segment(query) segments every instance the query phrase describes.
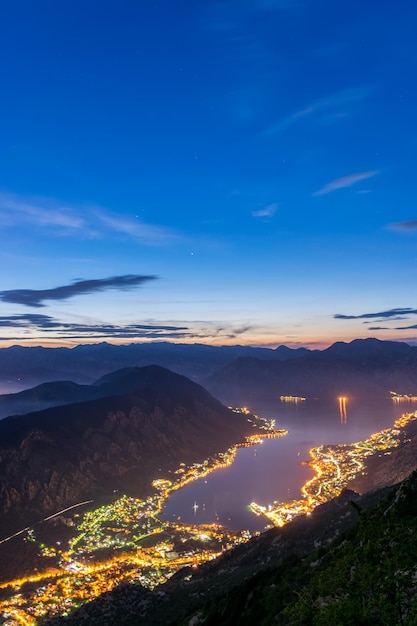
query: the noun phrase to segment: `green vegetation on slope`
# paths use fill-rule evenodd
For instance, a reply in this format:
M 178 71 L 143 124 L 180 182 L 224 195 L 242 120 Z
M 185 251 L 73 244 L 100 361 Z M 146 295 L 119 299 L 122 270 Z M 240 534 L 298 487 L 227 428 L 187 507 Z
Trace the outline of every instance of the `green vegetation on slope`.
M 206 626 L 247 626 L 255 624 L 265 626 L 274 624 L 332 626 L 339 625 L 369 625 L 417 624 L 417 474 L 416 472 L 380 504 L 360 513 L 358 523 L 325 548 L 320 548 L 303 559 L 292 559 L 281 565 L 260 573 L 239 586 L 229 590 L 223 596 L 217 597 L 185 618 L 174 622 L 178 624 L 202 623 Z

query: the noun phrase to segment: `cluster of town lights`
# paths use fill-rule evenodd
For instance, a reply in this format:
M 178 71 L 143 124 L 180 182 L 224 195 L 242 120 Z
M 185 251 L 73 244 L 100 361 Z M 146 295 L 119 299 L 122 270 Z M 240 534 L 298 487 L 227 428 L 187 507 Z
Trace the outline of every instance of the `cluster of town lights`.
M 169 477 L 156 479 L 153 483 L 155 494 L 144 500 L 124 496 L 112 503 L 81 515 L 77 513 L 67 518 L 52 516 L 48 523 L 53 525 L 53 535 L 59 534 L 59 524 L 73 527 L 72 540 L 45 545 L 38 540 L 34 529 L 25 529 L 26 541 L 37 542 L 40 554 L 51 559 L 51 565 L 47 570 L 0 584 L 3 598 L 0 602 L 0 612 L 5 626 L 34 626 L 43 618 L 66 614 L 74 608 L 113 588 L 122 581 L 138 582 L 150 589 L 165 581 L 182 566 L 194 566 L 218 556 L 224 551 L 249 539 L 252 535 L 247 531 L 232 531 L 215 524 L 195 525 L 163 520 L 160 516 L 163 506 L 172 491 L 233 462 L 238 447 L 257 444 L 267 437 L 277 437 L 285 435 L 287 431 L 276 430 L 273 421 L 254 416 L 246 408 L 232 409 L 245 415 L 257 431 L 241 443 L 210 459 L 188 466 L 182 463 Z M 363 472 L 366 457 L 377 452 L 387 453 L 401 441 L 401 430 L 417 416 L 417 412 L 405 414 L 389 429 L 376 433 L 366 440 L 352 444 L 316 447 L 310 450 L 311 460 L 307 463 L 316 473 L 302 488 L 302 498 L 288 502 L 276 502 L 266 507 L 253 502 L 250 507 L 253 512 L 266 518 L 276 526 L 281 526 L 297 515 L 311 512 L 314 507 L 339 494 L 348 482 Z M 339 405 L 346 415 L 346 398 L 339 398 Z
M 75 516 L 64 517 L 69 509 L 48 518 L 52 534 L 59 535 L 59 527 L 73 527 L 73 538 L 67 542 L 59 541 L 46 545 L 38 539 L 36 529 L 25 528 L 25 540 L 37 543 L 40 555 L 51 559 L 51 566 L 45 571 L 17 579 L 0 583 L 3 599 L 0 606 L 4 626 L 35 626 L 40 619 L 64 614 L 124 581 L 137 582 L 150 589 L 165 581 L 182 566 L 194 566 L 217 557 L 224 551 L 249 539 L 252 535 L 247 531 L 233 531 L 216 524 L 193 525 L 175 521 L 165 521 L 159 516 L 170 493 L 209 473 L 233 464 L 237 448 L 261 444 L 264 438 L 284 436 L 288 431 L 275 429 L 273 421 L 251 414 L 246 407 L 232 411 L 245 415 L 255 433 L 246 437 L 244 441 L 211 458 L 189 466 L 182 463 L 170 478 L 158 478 L 152 483 L 156 493 L 145 500 L 124 496 L 109 504 L 85 513 L 79 522 Z
M 265 516 L 276 526 L 281 527 L 297 515 L 310 513 L 317 506 L 339 495 L 349 482 L 364 474 L 366 458 L 377 453 L 391 454 L 391 450 L 400 444 L 402 431 L 409 422 L 417 419 L 417 412 L 406 413 L 396 420 L 392 428 L 383 430 L 373 434 L 366 440 L 350 444 L 324 445 L 310 449 L 309 454 L 312 459 L 304 464 L 310 467 L 314 472 L 314 476 L 301 488 L 302 498 L 284 502 L 274 501 L 272 505 L 262 506 L 253 501 L 249 507 L 255 514 Z M 340 398 L 342 406 L 346 406 L 346 398 Z

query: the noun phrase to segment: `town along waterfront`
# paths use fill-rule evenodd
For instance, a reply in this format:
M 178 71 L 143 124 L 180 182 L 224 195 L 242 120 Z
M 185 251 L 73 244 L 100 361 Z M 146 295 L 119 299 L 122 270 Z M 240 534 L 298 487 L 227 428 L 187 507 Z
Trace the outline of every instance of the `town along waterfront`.
M 255 418 L 256 432 L 244 442 L 192 466 L 183 464 L 168 476 L 152 481 L 157 493 L 144 500 L 123 496 L 107 505 L 96 508 L 92 502 L 83 502 L 42 520 L 37 524 L 0 542 L 3 547 L 13 543 L 13 551 L 19 546 L 15 543 L 23 541 L 43 558 L 41 567 L 22 577 L 0 581 L 0 610 L 5 626 L 36 625 L 39 619 L 65 613 L 71 609 L 124 581 L 137 582 L 151 588 L 164 581 L 185 564 L 194 566 L 218 556 L 224 551 L 249 539 L 250 531 L 228 529 L 218 524 L 204 524 L 199 518 L 200 506 L 195 498 L 191 504 L 192 521 L 160 519 L 162 507 L 177 493 L 184 493 L 201 481 L 206 485 L 214 478 L 233 468 L 242 469 L 234 462 L 242 451 L 255 451 L 257 460 L 260 450 L 271 448 L 265 458 L 277 457 L 288 463 L 288 479 L 292 478 L 291 455 L 278 454 L 270 445 L 275 441 L 286 441 L 286 429 L 274 430 L 272 421 Z M 386 402 L 365 427 L 363 420 L 368 413 L 360 410 L 353 411 L 357 419 L 351 422 L 351 432 L 345 431 L 344 438 L 362 442 L 343 448 L 341 432 L 336 429 L 333 436 L 336 443 L 312 450 L 313 469 L 295 462 L 295 466 L 314 478 L 303 482 L 303 493 L 285 499 L 291 507 L 274 502 L 280 481 L 275 480 L 271 508 L 265 507 L 258 497 L 252 508 L 259 516 L 245 511 L 262 526 L 269 522 L 279 526 L 290 509 L 299 506 L 298 512 L 308 512 L 317 504 L 333 496 L 343 481 L 343 477 L 357 467 L 367 455 L 377 450 L 389 452 L 390 447 L 397 445 L 408 419 L 416 419 L 411 402 L 409 407 L 401 406 L 402 414 L 407 407 L 408 413 L 394 425 L 393 415 L 398 415 L 398 405 L 392 414 Z M 297 444 L 306 446 L 306 458 L 312 443 L 309 423 L 300 418 Z M 345 426 L 349 424 L 349 400 L 345 399 L 340 405 L 339 424 Z M 249 502 L 249 491 L 237 475 L 237 486 L 242 485 L 242 500 Z M 365 428 L 377 434 L 364 438 L 357 436 Z M 289 418 L 297 425 L 297 414 L 290 410 Z M 86 505 L 91 509 L 81 515 L 79 508 Z M 329 442 L 331 428 L 325 431 Z M 271 469 L 264 459 L 263 468 Z M 71 519 L 62 517 L 68 511 Z M 267 473 L 263 482 L 269 482 Z
M 391 428 L 397 418 L 406 411 L 413 411 L 417 406 L 412 400 L 400 403 L 387 394 L 387 399 L 375 401 L 358 399 L 342 396 L 326 402 L 316 399 L 294 399 L 290 397 L 279 399 L 273 404 L 260 404 L 248 407 L 253 412 L 275 420 L 276 427 L 289 430 L 284 438 L 263 440 L 262 444 L 247 448 L 238 449 L 232 465 L 191 483 L 182 489 L 173 492 L 165 503 L 163 517 L 172 520 L 180 518 L 184 522 L 197 524 L 218 522 L 232 529 L 247 529 L 253 532 L 264 530 L 269 524 L 265 516 L 256 516 L 249 506 L 253 502 L 267 509 L 276 501 L 290 502 L 302 498 L 302 487 L 314 477 L 315 473 L 312 467 L 306 464 L 311 458 L 309 453 L 310 449 L 325 445 L 346 444 L 366 440 L 373 434 L 387 428 Z
M 254 432 L 226 450 L 188 466 L 184 463 L 164 477 L 155 478 L 152 483 L 155 493 L 142 500 L 134 497 L 121 496 L 107 504 L 96 506 L 92 500 L 78 503 L 0 540 L 0 549 L 11 547 L 14 554 L 29 547 L 33 562 L 18 576 L 10 579 L 4 572 L 0 582 L 0 619 L 5 626 L 36 626 L 40 620 L 63 614 L 123 582 L 139 582 L 150 589 L 165 581 L 182 566 L 194 566 L 217 557 L 224 551 L 249 539 L 251 535 L 246 531 L 233 531 L 216 524 L 198 525 L 160 519 L 160 513 L 164 502 L 172 491 L 231 464 L 239 447 L 258 445 L 263 438 L 268 439 L 285 436 L 286 430 L 275 430 L 273 422 L 251 415 L 244 408 L 233 411 L 245 414 Z

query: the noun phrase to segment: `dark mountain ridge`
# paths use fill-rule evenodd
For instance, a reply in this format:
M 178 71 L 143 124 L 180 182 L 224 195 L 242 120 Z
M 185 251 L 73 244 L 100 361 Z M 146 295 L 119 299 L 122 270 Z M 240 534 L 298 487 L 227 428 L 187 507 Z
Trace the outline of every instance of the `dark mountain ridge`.
M 23 391 L 11 394 L 5 394 L 0 396 L 0 419 L 10 415 L 24 414 L 45 409 L 50 407 L 84 401 L 101 397 L 104 390 L 88 385 L 83 385 L 70 381 L 51 381 Z
M 296 360 L 282 362 L 262 360 L 250 357 L 236 359 L 213 374 L 204 381 L 204 386 L 225 402 L 234 403 L 238 397 L 241 402 L 249 403 L 254 400 L 277 399 L 281 395 L 290 395 L 327 398 L 344 395 L 360 397 L 388 397 L 390 389 L 400 393 L 417 393 L 417 347 L 402 343 L 381 341 L 376 339 L 363 339 L 347 343 L 339 342 L 322 351 L 309 352 Z
M 242 440 L 253 431 L 244 417 L 229 410 L 200 386 L 184 377 L 157 366 L 127 369 L 107 377 L 98 388 L 107 390 L 109 394 L 98 399 L 51 408 L 21 416 L 8 417 L 0 422 L 0 530 L 13 529 L 85 499 L 107 496 L 117 489 L 142 497 L 152 492 L 151 483 L 160 473 L 176 469 L 180 462 L 188 463 L 200 461 Z M 122 395 L 114 395 L 115 388 L 123 391 Z
M 15 346 L 0 349 L 0 372 L 7 372 L 4 378 L 0 378 L 0 384 L 4 390 L 9 389 L 13 392 L 28 388 L 43 382 L 69 379 L 79 383 L 92 383 L 97 377 L 124 367 L 157 364 L 189 377 L 193 380 L 200 381 L 235 357 L 252 355 L 259 359 L 286 360 L 299 357 L 309 351 L 305 348 L 293 349 L 282 346 L 274 349 L 245 346 L 213 346 L 201 344 L 175 344 L 167 342 L 141 343 L 134 343 L 127 345 L 115 345 L 104 342 L 99 344 L 81 345 L 71 348 L 56 348 Z
M 356 363 L 360 362 L 364 365 L 386 366 L 393 363 L 402 363 L 413 360 L 417 355 L 417 347 L 405 343 L 392 341 L 384 341 L 373 338 L 366 339 L 356 339 L 349 343 L 341 342 L 336 342 L 323 351 L 316 351 L 310 355 L 313 361 L 317 361 L 323 359 L 328 361 L 332 360 L 334 361 L 341 360 L 347 363 L 351 362 Z
M 54 381 L 41 384 L 33 388 L 12 394 L 5 394 L 0 397 L 0 419 L 5 416 L 23 414 L 42 410 L 51 407 L 98 399 L 113 395 L 121 395 L 134 392 L 147 387 L 155 386 L 155 372 L 158 371 L 158 385 L 164 384 L 168 390 L 172 388 L 172 381 L 169 375 L 163 376 L 164 368 L 154 365 L 141 368 L 135 367 L 123 368 L 105 375 L 89 385 L 83 385 L 70 381 Z
M 109 394 L 105 387 L 109 382 L 106 376 L 113 361 L 148 361 L 152 357 L 175 364 L 174 370 L 192 371 L 194 379 L 199 379 L 203 371 L 214 370 L 204 381 L 204 386 L 227 404 L 243 404 L 262 399 L 276 400 L 281 395 L 299 395 L 309 397 L 332 398 L 343 395 L 362 397 L 388 397 L 390 389 L 400 393 L 417 393 L 417 347 L 398 342 L 382 341 L 375 339 L 358 339 L 350 343 L 338 342 L 322 351 L 293 350 L 281 345 L 276 350 L 244 348 L 238 346 L 217 348 L 212 346 L 162 344 L 119 346 L 100 344 L 96 346 L 79 346 L 73 349 L 56 349 L 61 365 L 70 370 L 75 367 L 73 359 L 76 355 L 83 355 L 77 376 L 86 366 L 90 373 L 104 371 L 103 376 L 89 385 L 66 381 L 56 381 L 17 393 L 0 396 L 0 419 L 7 415 L 22 413 L 73 402 L 99 398 Z M 114 395 L 130 391 L 128 380 L 120 384 L 113 383 Z M 227 360 L 242 352 L 250 354 L 262 354 L 262 359 L 247 355 Z M 54 349 L 48 349 L 47 356 L 54 360 Z M 208 361 L 204 368 L 201 364 L 208 355 Z

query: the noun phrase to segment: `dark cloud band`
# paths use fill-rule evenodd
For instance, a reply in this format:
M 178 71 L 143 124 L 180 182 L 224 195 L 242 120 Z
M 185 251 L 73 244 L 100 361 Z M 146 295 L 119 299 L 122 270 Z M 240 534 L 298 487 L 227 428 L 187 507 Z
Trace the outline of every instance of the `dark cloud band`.
M 382 318 L 386 319 L 398 317 L 396 316 L 401 315 L 413 315 L 417 314 L 417 309 L 407 308 L 398 308 L 385 311 L 372 313 L 366 313 L 359 315 L 353 315 L 335 314 L 333 317 L 336 319 L 348 320 L 357 319 L 365 319 Z
M 104 338 L 162 338 L 183 337 L 188 336 L 188 327 L 182 326 L 151 324 L 130 324 L 124 325 L 102 324 L 87 324 L 69 323 L 61 322 L 48 315 L 28 314 L 21 314 L 23 315 L 0 316 L 0 328 L 30 329 L 33 333 L 40 332 L 47 336 L 53 334 L 55 338 L 67 339 Z
M 100 279 L 95 279 L 75 281 L 71 284 L 58 287 L 52 289 L 40 290 L 23 289 L 0 291 L 0 299 L 1 301 L 33 307 L 41 307 L 45 306 L 44 301 L 49 300 L 65 300 L 75 296 L 113 289 L 124 290 L 131 289 L 144 283 L 159 278 L 155 276 L 126 275 Z
M 405 221 L 392 223 L 388 225 L 389 230 L 403 231 L 407 232 L 408 231 L 413 231 L 417 230 L 417 219 L 412 219 L 414 220 L 409 220 Z
M 61 325 L 54 321 L 51 317 L 46 315 L 32 314 L 21 314 L 23 315 L 0 316 L 0 327 L 25 327 L 33 325 L 38 326 L 44 328 L 55 328 Z

